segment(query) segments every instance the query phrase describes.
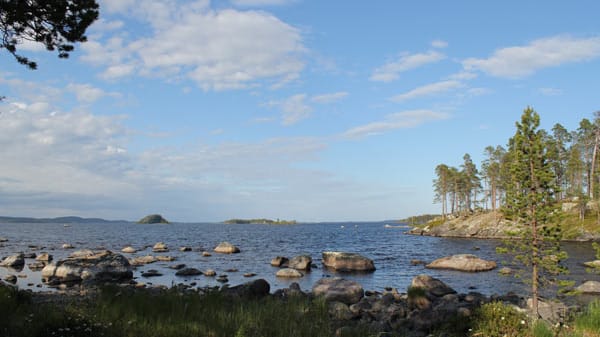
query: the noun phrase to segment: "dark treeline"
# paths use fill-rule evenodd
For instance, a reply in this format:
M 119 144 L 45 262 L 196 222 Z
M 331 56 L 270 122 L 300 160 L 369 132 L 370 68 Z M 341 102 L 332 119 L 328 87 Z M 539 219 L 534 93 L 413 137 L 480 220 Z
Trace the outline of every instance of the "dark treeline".
M 435 202 L 441 203 L 443 216 L 450 214 L 458 215 L 480 209 L 491 210 L 497 210 L 505 204 L 506 189 L 512 182 L 510 167 L 514 155 L 511 150 L 512 137 L 505 146 L 487 146 L 484 150 L 485 158 L 478 169 L 467 152 L 463 157 L 463 162 L 458 168 L 444 164 L 437 165 L 435 169 L 436 178 L 433 184 L 435 192 Z M 557 122 L 550 131 L 542 130 L 543 135 L 544 159 L 551 167 L 556 180 L 555 185 L 559 187 L 554 196 L 559 200 L 571 199 L 578 200 L 585 205 L 586 201 L 598 199 L 600 195 L 600 160 L 598 155 L 600 139 L 600 111 L 596 111 L 592 120 L 585 118 L 581 120 L 577 129 L 570 131 Z

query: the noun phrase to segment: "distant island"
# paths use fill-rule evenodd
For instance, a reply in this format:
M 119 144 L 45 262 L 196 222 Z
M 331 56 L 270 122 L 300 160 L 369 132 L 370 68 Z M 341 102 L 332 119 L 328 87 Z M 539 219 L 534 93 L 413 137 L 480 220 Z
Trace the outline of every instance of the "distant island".
M 227 224 L 258 224 L 281 225 L 292 225 L 298 223 L 294 220 L 279 220 L 281 219 L 274 220 L 270 219 L 266 219 L 262 218 L 264 219 L 233 219 L 227 220 L 222 223 Z
M 5 223 L 64 223 L 68 224 L 79 223 L 106 223 L 129 222 L 124 220 L 108 220 L 100 218 L 84 218 L 76 216 L 70 216 L 51 218 L 44 218 L 22 217 L 16 217 L 0 216 L 0 222 Z
M 169 221 L 167 220 L 159 214 L 152 214 L 147 216 L 146 216 L 138 221 L 137 223 L 142 224 L 169 224 Z
M 423 215 L 411 216 L 410 217 L 403 219 L 397 220 L 397 222 L 404 223 L 411 225 L 420 225 L 425 224 L 441 216 L 438 214 L 421 214 Z

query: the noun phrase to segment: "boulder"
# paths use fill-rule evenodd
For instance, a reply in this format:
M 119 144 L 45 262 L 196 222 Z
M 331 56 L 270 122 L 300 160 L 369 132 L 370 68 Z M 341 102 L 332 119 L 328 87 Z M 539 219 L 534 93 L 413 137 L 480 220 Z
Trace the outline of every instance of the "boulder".
M 157 242 L 153 247 L 153 252 L 167 252 L 169 251 L 168 247 L 165 243 L 161 242 Z
M 96 252 L 92 255 L 66 259 L 48 265 L 42 269 L 42 280 L 45 282 L 52 282 L 56 281 L 61 283 L 72 282 L 98 283 L 103 282 L 115 282 L 128 281 L 132 279 L 133 275 L 131 266 L 128 260 L 124 256 L 106 250 Z
M 299 256 L 293 257 L 293 258 L 289 260 L 288 265 L 289 268 L 291 268 L 299 270 L 310 270 L 312 262 L 312 258 L 310 256 L 306 255 L 301 255 Z
M 183 246 L 179 248 L 179 251 L 184 252 L 188 252 L 192 251 L 192 247 L 187 246 Z
M 212 255 L 210 252 L 204 251 L 202 252 L 202 256 L 207 257 L 213 256 Z
M 271 266 L 277 267 L 281 267 L 286 264 L 288 263 L 289 259 L 286 257 L 281 256 L 277 256 L 271 260 Z
M 53 256 L 48 253 L 42 253 L 36 257 L 36 259 L 37 261 L 48 262 L 52 261 L 53 257 Z
M 17 282 L 17 278 L 18 280 L 17 276 L 13 275 L 8 275 L 3 279 L 7 282 L 12 284 L 16 284 Z
M 437 297 L 442 297 L 448 294 L 454 294 L 457 292 L 440 280 L 427 275 L 419 275 L 414 277 L 411 283 L 411 288 L 420 288 L 425 290 L 425 292 Z
M 315 296 L 323 296 L 326 300 L 331 302 L 336 301 L 350 305 L 358 302 L 364 295 L 364 291 L 362 287 L 359 283 L 341 278 L 334 277 L 336 278 L 322 278 L 313 285 L 312 292 Z
M 125 247 L 120 251 L 124 253 L 130 253 L 128 254 L 135 253 L 138 251 L 136 249 L 130 246 L 126 246 L 128 247 Z
M 202 271 L 199 270 L 195 268 L 186 268 L 178 270 L 175 274 L 177 276 L 194 276 L 203 274 Z
M 0 243 L 3 242 L 7 242 L 8 240 L 8 239 L 4 237 L 0 237 Z
M 154 269 L 151 269 L 147 271 L 142 273 L 142 277 L 147 277 L 145 278 L 161 276 L 164 275 L 158 271 Z
M 455 255 L 441 258 L 434 261 L 427 265 L 426 264 L 426 268 L 437 269 L 448 269 L 469 272 L 475 272 L 488 271 L 497 267 L 496 262 L 492 261 L 483 260 L 474 255 L 470 254 L 459 254 Z
M 207 269 L 207 270 L 203 272 L 204 275 L 209 277 L 213 277 L 216 276 L 216 271 L 215 271 L 211 269 Z
M 338 271 L 349 272 L 357 271 L 364 272 L 371 272 L 375 270 L 374 264 L 372 260 L 360 255 L 355 253 L 337 252 L 323 252 L 322 255 L 323 265 L 330 268 L 334 269 Z
M 509 275 L 514 273 L 514 272 L 511 268 L 507 267 L 502 267 L 498 272 L 499 274 L 504 275 Z
M 184 264 L 177 264 L 169 266 L 168 267 L 168 268 L 176 270 L 180 270 L 186 267 L 186 265 Z
M 46 262 L 42 261 L 34 261 L 36 262 L 29 263 L 28 266 L 30 270 L 35 271 L 39 271 L 43 269 L 47 264 Z
M 297 270 L 292 268 L 285 268 L 278 270 L 276 274 L 276 277 L 287 278 L 296 278 L 303 277 L 303 274 Z
M 87 249 L 81 249 L 83 250 L 78 250 L 70 254 L 69 254 L 68 258 L 76 259 L 79 258 L 85 258 L 91 256 L 92 256 L 96 253 L 94 251 Z
M 65 249 L 73 249 L 74 247 L 74 246 L 68 243 L 66 243 L 62 245 L 62 248 Z
M 592 261 L 586 262 L 583 264 L 587 267 L 592 268 L 599 268 L 600 270 L 600 260 L 596 260 Z
M 169 222 L 159 214 L 152 214 L 147 216 L 146 216 L 138 221 L 139 224 L 169 224 Z
M 175 261 L 176 259 L 175 257 L 169 256 L 164 256 L 158 255 L 157 257 L 156 255 L 156 260 L 159 261 L 164 262 L 168 262 Z
M 5 258 L 5 259 L 0 262 L 0 266 L 5 267 L 20 267 L 24 266 L 25 262 L 23 253 L 19 253 Z
M 157 261 L 156 257 L 149 255 L 145 255 L 147 256 L 136 257 L 130 260 L 130 264 L 136 266 L 143 265 L 156 262 Z
M 270 285 L 266 280 L 262 279 L 258 279 L 253 281 L 236 286 L 232 287 L 224 287 L 221 291 L 224 295 L 245 298 L 261 298 L 269 295 L 270 291 Z
M 576 288 L 577 291 L 581 293 L 588 294 L 600 294 L 600 282 L 596 281 L 587 281 L 582 284 Z
M 239 253 L 240 249 L 232 244 L 228 242 L 221 242 L 218 246 L 214 248 L 214 251 L 218 253 L 230 254 L 235 253 Z

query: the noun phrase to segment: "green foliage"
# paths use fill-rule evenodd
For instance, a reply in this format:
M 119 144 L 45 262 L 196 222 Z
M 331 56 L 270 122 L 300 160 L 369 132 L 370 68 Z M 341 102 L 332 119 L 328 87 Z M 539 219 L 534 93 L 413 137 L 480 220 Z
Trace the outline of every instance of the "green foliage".
M 412 299 L 424 297 L 426 296 L 426 292 L 424 288 L 420 287 L 412 287 L 412 286 L 408 288 L 407 293 L 407 297 L 410 299 Z
M 473 324 L 471 336 L 501 337 L 508 336 L 526 336 L 529 330 L 525 314 L 518 312 L 514 307 L 498 302 L 492 302 L 483 305 L 476 311 L 473 320 Z
M 541 320 L 538 320 L 533 323 L 532 334 L 533 332 L 533 337 L 553 337 L 556 335 L 555 334 L 552 328 L 546 322 Z
M 580 333 L 590 337 L 595 336 L 597 337 L 600 336 L 600 300 L 596 300 L 588 305 L 585 311 L 580 315 L 576 317 L 574 322 L 575 330 Z
M 0 23 L 0 31 L 2 36 L 0 40 L 0 48 L 6 49 L 20 63 L 25 65 L 31 69 L 36 69 L 37 63 L 17 53 L 17 46 L 25 40 L 32 41 L 43 44 L 47 50 L 52 51 L 57 50 L 59 58 L 67 58 L 74 49 L 73 43 L 86 41 L 85 31 L 99 16 L 99 6 L 95 0 L 38 1 L 3 0 L 0 4 L 0 12 L 2 19 Z

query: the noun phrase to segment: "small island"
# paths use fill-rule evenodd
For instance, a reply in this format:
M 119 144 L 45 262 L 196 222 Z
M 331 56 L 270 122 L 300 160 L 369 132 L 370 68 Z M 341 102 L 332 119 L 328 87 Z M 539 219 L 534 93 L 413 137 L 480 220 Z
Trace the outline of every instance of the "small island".
M 147 216 L 146 216 L 137 222 L 137 223 L 142 224 L 169 224 L 169 221 L 168 221 L 159 214 L 152 214 Z
M 275 220 L 263 218 L 259 219 L 233 219 L 227 220 L 222 223 L 227 224 L 258 224 L 279 225 L 292 225 L 298 223 L 294 220 L 281 220 L 279 219 Z

